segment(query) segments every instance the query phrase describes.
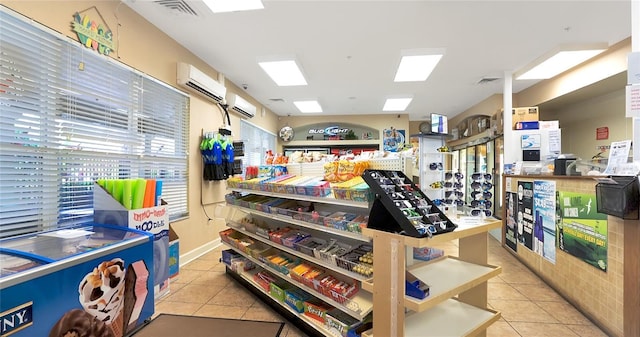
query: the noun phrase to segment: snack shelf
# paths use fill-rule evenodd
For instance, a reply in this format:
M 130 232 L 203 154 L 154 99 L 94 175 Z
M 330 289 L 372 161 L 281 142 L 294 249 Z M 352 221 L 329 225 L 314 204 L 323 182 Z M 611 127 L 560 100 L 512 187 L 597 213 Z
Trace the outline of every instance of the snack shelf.
M 294 249 L 277 243 L 268 239 L 242 229 L 240 224 L 234 223 L 228 223 L 229 226 L 235 230 L 247 236 L 283 251 L 301 258 L 303 260 L 308 261 L 317 265 L 344 275 L 362 282 L 370 279 L 370 278 L 347 270 L 336 265 L 328 263 L 325 261 L 311 256 Z
M 268 293 L 253 280 L 253 275 L 259 271 L 255 270 L 244 271 L 242 272 L 230 271 L 230 272 L 252 285 L 255 289 L 259 291 L 265 296 L 272 300 L 273 303 L 277 303 L 278 306 L 286 310 L 287 312 L 301 320 L 305 323 L 309 325 L 314 329 L 318 331 L 321 335 L 329 337 L 336 337 L 325 326 L 301 313 L 294 310 L 286 304 L 279 301 Z M 230 266 L 226 265 L 228 270 L 230 270 Z
M 309 222 L 294 219 L 290 216 L 281 215 L 281 214 L 268 213 L 244 207 L 236 205 L 227 205 L 230 207 L 236 208 L 247 213 L 275 220 L 286 222 L 294 225 L 328 233 L 347 238 L 365 242 L 371 242 L 370 238 L 359 233 L 351 232 L 337 229 L 330 227 L 317 225 Z
M 482 309 L 464 303 L 454 299 L 449 299 L 426 311 L 405 316 L 404 324 L 404 337 L 446 336 L 474 336 L 479 333 L 486 330 L 490 325 L 499 320 L 501 316 L 500 312 L 489 309 Z M 371 329 L 362 333 L 362 337 L 375 337 Z
M 343 199 L 337 199 L 333 197 L 332 193 L 327 196 L 322 197 L 318 197 L 308 196 L 297 194 L 291 194 L 279 193 L 264 191 L 249 189 L 229 188 L 229 190 L 237 192 L 267 196 L 277 197 L 286 199 L 295 200 L 317 202 L 326 204 L 330 204 L 347 206 L 361 208 L 369 209 L 369 203 L 361 201 L 355 201 Z
M 345 304 L 343 304 L 328 297 L 314 289 L 307 286 L 295 280 L 288 275 L 284 275 L 283 273 L 260 261 L 234 247 L 224 242 L 222 243 L 227 246 L 262 268 L 272 273 L 276 276 L 316 297 L 342 311 L 352 317 L 362 321 L 373 309 L 373 300 L 371 294 L 363 291 L 358 291 L 353 297 L 346 299 Z
M 416 278 L 428 284 L 430 289 L 430 293 L 428 297 L 423 300 L 408 296 L 405 296 L 405 307 L 416 312 L 421 312 L 430 309 L 445 300 L 474 287 L 496 276 L 501 273 L 501 267 L 490 265 L 481 265 L 463 261 L 456 257 L 452 256 L 444 256 L 437 259 L 413 265 L 407 268 Z M 373 292 L 373 282 L 366 281 L 361 283 L 363 289 Z

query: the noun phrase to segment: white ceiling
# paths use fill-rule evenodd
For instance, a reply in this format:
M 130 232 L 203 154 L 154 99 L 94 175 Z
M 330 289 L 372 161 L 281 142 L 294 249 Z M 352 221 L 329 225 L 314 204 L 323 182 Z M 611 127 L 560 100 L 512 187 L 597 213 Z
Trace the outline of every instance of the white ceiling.
M 354 1 L 263 0 L 264 10 L 212 14 L 199 0 L 124 0 L 127 5 L 214 68 L 239 87 L 246 83 L 248 94 L 278 115 L 301 115 L 291 102 L 302 99 L 318 99 L 326 115 L 383 114 L 382 107 L 386 97 L 409 95 L 415 97 L 406 112 L 411 120 L 425 120 L 430 113 L 440 113 L 452 117 L 490 96 L 503 91 L 503 75 L 505 71 L 515 72 L 560 44 L 605 42 L 611 45 L 631 36 L 631 0 L 577 1 L 512 0 L 508 1 Z M 400 57 L 401 49 L 445 48 L 445 55 L 427 82 L 394 83 L 393 79 Z M 294 55 L 302 66 L 309 85 L 294 87 L 278 87 L 257 64 L 257 58 L 275 55 Z M 513 92 L 517 93 L 537 82 L 513 80 Z M 482 78 L 500 78 L 487 84 L 479 84 Z M 195 12 L 187 14 L 185 4 Z

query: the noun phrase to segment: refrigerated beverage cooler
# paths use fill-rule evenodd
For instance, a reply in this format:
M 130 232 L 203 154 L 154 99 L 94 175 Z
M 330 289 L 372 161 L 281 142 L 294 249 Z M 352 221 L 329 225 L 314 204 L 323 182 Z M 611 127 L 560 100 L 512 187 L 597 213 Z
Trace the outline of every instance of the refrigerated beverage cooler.
M 153 234 L 124 227 L 90 223 L 56 230 L 41 232 L 0 240 L 0 336 L 33 337 L 91 336 L 100 337 L 124 337 L 149 320 L 154 312 L 153 277 Z

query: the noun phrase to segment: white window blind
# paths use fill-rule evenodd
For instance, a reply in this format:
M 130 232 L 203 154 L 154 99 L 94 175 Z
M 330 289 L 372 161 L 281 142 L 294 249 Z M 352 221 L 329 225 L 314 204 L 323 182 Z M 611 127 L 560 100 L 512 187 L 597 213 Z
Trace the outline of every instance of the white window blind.
M 168 202 L 170 220 L 188 216 L 187 193 L 187 157 L 189 117 L 189 99 L 184 94 L 164 84 L 81 45 L 77 42 L 27 19 L 0 5 L 0 237 L 4 237 L 62 226 L 93 221 L 93 184 L 97 179 L 142 178 L 163 180 L 163 199 Z
M 246 172 L 246 166 L 257 166 L 265 164 L 266 151 L 269 150 L 275 151 L 276 139 L 276 135 L 252 124 L 244 120 L 241 120 L 241 125 L 240 134 L 244 144 L 245 151 L 243 161 L 243 171 Z

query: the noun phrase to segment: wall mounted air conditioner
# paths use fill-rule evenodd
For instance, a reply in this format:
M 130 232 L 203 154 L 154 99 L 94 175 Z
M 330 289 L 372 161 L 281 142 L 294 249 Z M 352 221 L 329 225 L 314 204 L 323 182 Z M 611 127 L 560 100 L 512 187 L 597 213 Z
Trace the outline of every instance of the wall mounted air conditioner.
M 182 86 L 202 96 L 210 99 L 218 103 L 226 96 L 226 87 L 204 73 L 192 65 L 186 63 L 178 62 L 177 67 L 177 83 Z
M 245 117 L 251 118 L 255 116 L 256 112 L 256 107 L 244 99 L 240 96 L 236 94 L 231 94 L 227 101 L 229 106 L 229 110 L 240 114 Z

